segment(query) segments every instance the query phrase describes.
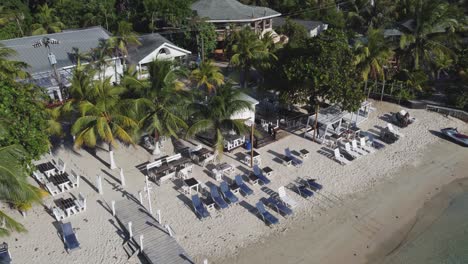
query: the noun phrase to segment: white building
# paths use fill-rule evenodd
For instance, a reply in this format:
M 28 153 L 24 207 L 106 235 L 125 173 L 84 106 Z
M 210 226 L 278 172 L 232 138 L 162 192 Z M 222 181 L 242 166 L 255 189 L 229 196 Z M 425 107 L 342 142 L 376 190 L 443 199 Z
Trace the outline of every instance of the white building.
M 52 100 L 62 101 L 64 96 L 61 93 L 59 86 L 59 80 L 64 90 L 71 85 L 71 81 L 73 70 L 77 63 L 74 55 L 76 49 L 81 53 L 88 53 L 99 46 L 100 42 L 107 40 L 113 36 L 101 27 L 93 27 L 85 29 L 69 30 L 52 34 L 25 37 L 0 41 L 1 44 L 16 51 L 16 54 L 8 59 L 25 62 L 28 66 L 26 70 L 31 76 L 31 81 L 37 85 L 45 89 Z M 140 37 L 141 46 L 137 47 L 131 47 L 128 58 L 115 57 L 107 59 L 107 63 L 104 73 L 106 78 L 110 77 L 112 82 L 119 82 L 119 77 L 123 72 L 122 60 L 125 59 L 131 63 L 138 65 L 140 69 L 146 64 L 155 59 L 172 59 L 180 58 L 191 53 L 176 46 L 158 34 L 148 34 Z M 58 44 L 51 44 L 49 49 L 43 45 L 35 45 L 46 38 L 58 41 Z M 56 75 L 52 64 L 55 64 L 57 75 Z M 81 61 L 82 64 L 87 64 L 87 61 Z M 53 55 L 51 60 L 50 52 Z

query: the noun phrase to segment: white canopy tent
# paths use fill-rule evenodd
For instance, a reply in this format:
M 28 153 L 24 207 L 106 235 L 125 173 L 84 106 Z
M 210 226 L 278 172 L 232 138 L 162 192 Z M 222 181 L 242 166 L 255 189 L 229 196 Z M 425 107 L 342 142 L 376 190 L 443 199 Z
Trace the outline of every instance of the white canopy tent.
M 320 143 L 324 140 L 327 135 L 334 134 L 339 134 L 342 130 L 346 129 L 342 127 L 343 118 L 348 113 L 341 110 L 339 106 L 335 105 L 320 110 L 318 115 L 317 122 L 317 129 L 316 138 Z M 315 124 L 316 116 L 312 115 L 308 117 L 304 137 L 313 139 L 313 132 Z

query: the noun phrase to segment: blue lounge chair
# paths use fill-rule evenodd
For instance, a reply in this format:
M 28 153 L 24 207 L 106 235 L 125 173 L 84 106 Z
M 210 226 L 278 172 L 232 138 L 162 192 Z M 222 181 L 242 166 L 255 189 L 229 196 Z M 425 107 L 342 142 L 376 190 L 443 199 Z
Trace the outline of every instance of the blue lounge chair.
M 0 264 L 10 264 L 12 260 L 11 257 L 8 247 L 8 244 L 4 242 L 0 246 Z
M 245 196 L 253 194 L 253 190 L 252 190 L 244 183 L 241 175 L 236 175 L 235 177 L 235 181 L 240 190 L 244 193 Z
M 232 191 L 230 190 L 228 185 L 227 182 L 223 181 L 220 186 L 221 192 L 223 194 L 224 198 L 228 200 L 231 204 L 236 203 L 239 201 L 238 199 Z
M 192 196 L 192 203 L 195 211 L 198 216 L 202 219 L 207 217 L 210 216 L 206 208 L 202 202 L 197 194 L 196 194 Z
M 306 185 L 297 185 L 296 188 L 297 193 L 303 197 L 306 198 L 312 197 L 313 196 L 313 192 L 306 187 Z
M 306 182 L 309 187 L 313 190 L 320 190 L 324 187 L 321 184 L 317 183 L 315 179 L 307 179 Z
M 272 197 L 270 197 L 264 200 L 269 205 L 274 207 L 278 213 L 283 215 L 284 216 L 288 215 L 292 215 L 293 213 L 292 209 L 291 209 L 285 205 L 283 203 Z
M 70 222 L 66 223 L 61 224 L 63 240 L 65 244 L 67 252 L 69 253 L 69 252 L 80 248 L 80 244 L 77 239 L 76 235 L 73 230 L 72 226 Z
M 262 170 L 257 166 L 259 165 L 254 165 L 253 172 L 254 170 L 255 177 L 256 175 L 258 179 L 264 184 L 269 184 L 271 182 L 268 178 L 263 175 Z
M 263 203 L 260 200 L 256 205 L 258 212 L 262 217 L 263 221 L 268 224 L 275 224 L 279 223 L 279 220 L 266 210 Z
M 228 205 L 224 199 L 221 196 L 218 191 L 217 187 L 215 185 L 211 185 L 213 186 L 210 186 L 210 193 L 213 200 L 218 206 L 220 209 L 224 209 L 228 207 Z

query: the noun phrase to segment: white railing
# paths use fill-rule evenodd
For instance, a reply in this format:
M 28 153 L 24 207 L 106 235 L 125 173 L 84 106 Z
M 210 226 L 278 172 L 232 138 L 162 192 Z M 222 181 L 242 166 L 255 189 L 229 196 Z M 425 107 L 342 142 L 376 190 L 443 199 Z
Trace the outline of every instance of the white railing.
M 462 110 L 461 110 L 450 108 L 440 106 L 432 105 L 426 105 L 426 110 L 431 111 L 437 112 L 448 116 L 450 115 L 451 116 L 457 118 L 466 122 L 468 122 L 468 113 Z

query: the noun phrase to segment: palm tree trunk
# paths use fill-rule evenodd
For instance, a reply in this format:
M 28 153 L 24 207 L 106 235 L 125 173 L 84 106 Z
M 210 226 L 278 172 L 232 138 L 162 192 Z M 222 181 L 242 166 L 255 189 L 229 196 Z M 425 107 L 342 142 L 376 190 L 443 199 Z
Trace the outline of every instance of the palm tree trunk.
M 385 79 L 383 79 L 382 88 L 381 92 L 381 96 L 380 101 L 384 100 L 383 99 L 385 86 Z
M 154 155 L 160 155 L 161 153 L 161 151 L 159 147 L 159 136 L 157 130 L 155 130 L 154 133 L 154 149 L 152 153 Z
M 368 78 L 365 82 L 365 85 L 364 90 L 367 91 L 367 99 L 369 99 L 370 95 L 371 88 L 370 90 L 370 87 L 368 91 Z
M 24 33 L 20 23 L 18 17 L 15 16 L 15 18 L 19 31 L 20 29 L 21 37 L 25 36 L 24 35 Z
M 115 163 L 113 149 L 111 143 L 109 143 L 109 147 L 110 163 L 110 169 L 116 169 L 117 167 Z

